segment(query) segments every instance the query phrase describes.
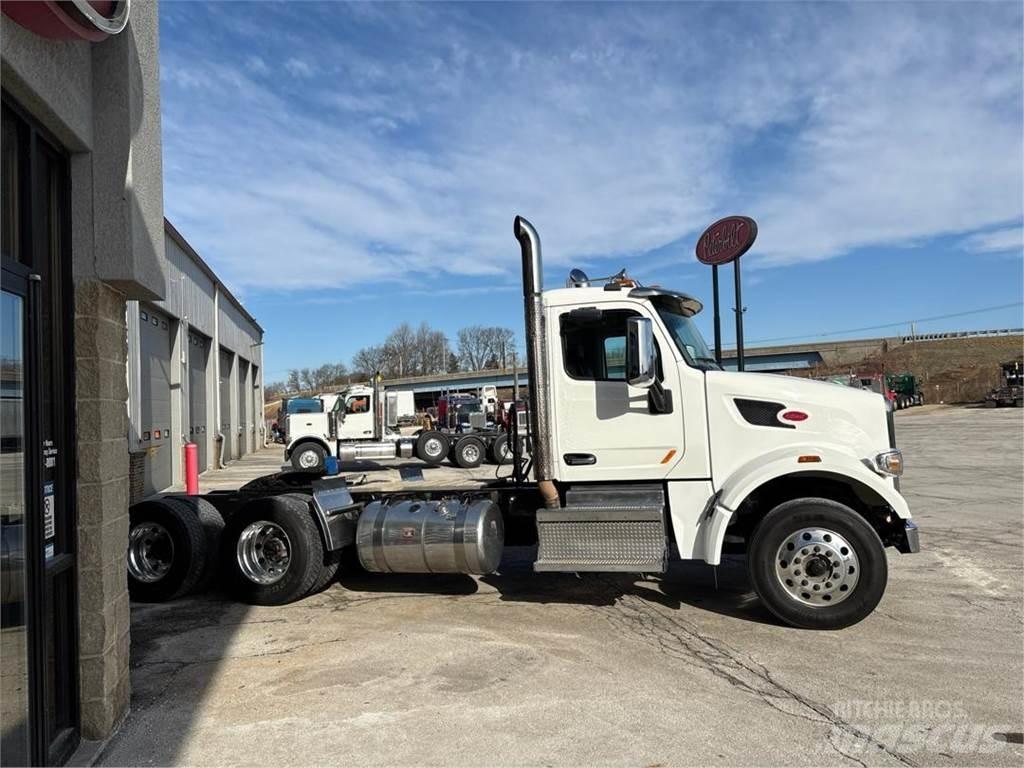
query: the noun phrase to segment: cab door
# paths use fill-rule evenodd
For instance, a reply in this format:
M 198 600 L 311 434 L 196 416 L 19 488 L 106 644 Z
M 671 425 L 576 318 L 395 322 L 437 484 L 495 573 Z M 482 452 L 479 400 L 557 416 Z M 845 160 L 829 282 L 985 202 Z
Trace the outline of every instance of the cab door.
M 373 438 L 373 414 L 371 406 L 372 394 L 366 393 L 364 394 L 355 394 L 347 396 L 344 403 L 345 413 L 343 425 L 343 439 L 355 440 Z
M 553 413 L 556 432 L 558 479 L 568 481 L 648 480 L 665 478 L 685 453 L 684 428 L 679 372 L 673 347 L 647 306 L 629 302 L 611 302 L 592 307 L 550 307 L 548 321 Z M 672 393 L 671 412 L 659 413 L 651 409 L 648 390 L 630 386 L 625 379 L 626 322 L 630 317 L 649 317 L 654 323 L 661 385 Z

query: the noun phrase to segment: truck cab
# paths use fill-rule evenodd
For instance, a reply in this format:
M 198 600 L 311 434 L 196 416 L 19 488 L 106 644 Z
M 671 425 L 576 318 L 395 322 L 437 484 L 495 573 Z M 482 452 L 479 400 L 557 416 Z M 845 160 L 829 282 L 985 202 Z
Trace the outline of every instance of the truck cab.
M 891 406 L 883 395 L 794 377 L 721 370 L 693 321 L 703 304 L 684 292 L 644 285 L 624 273 L 596 282 L 574 269 L 565 288 L 541 290 L 539 240 L 529 224 L 517 218 L 516 233 L 523 251 L 533 442 L 533 468 L 546 508 L 537 512 L 539 548 L 536 570 L 664 570 L 660 531 L 669 531 L 677 557 L 718 565 L 727 551 L 746 553 L 753 585 L 768 607 L 785 621 L 802 626 L 834 628 L 858 621 L 880 600 L 886 580 L 885 546 L 912 553 L 919 548 L 917 531 L 899 487 L 903 457 L 896 447 Z
M 321 471 L 327 456 L 337 456 L 337 443 L 350 443 L 371 442 L 377 439 L 375 427 L 375 399 L 378 395 L 373 386 L 359 384 L 347 387 L 335 393 L 319 395 L 322 411 L 287 416 L 285 458 L 296 470 Z M 398 438 L 387 429 L 396 422 L 396 414 L 392 416 L 382 431 L 381 439 Z M 380 396 L 397 398 L 397 394 L 380 390 Z

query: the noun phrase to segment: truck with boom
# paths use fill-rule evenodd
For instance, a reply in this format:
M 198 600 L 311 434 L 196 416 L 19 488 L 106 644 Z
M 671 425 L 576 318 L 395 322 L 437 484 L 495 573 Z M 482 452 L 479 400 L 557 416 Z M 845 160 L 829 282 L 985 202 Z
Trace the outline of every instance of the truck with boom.
M 600 285 L 576 276 L 572 287 L 543 291 L 540 237 L 532 224 L 517 216 L 513 229 L 521 251 L 529 389 L 525 426 L 512 408 L 513 459 L 508 474 L 470 487 L 422 481 L 396 491 L 349 484 L 344 477 L 318 477 L 296 472 L 262 478 L 232 493 L 166 501 L 166 505 L 216 508 L 224 520 L 219 558 L 208 550 L 240 600 L 267 605 L 295 601 L 331 582 L 344 551 L 352 550 L 365 570 L 374 573 L 489 573 L 500 567 L 507 529 L 530 530 L 536 542 L 535 572 L 665 572 L 675 557 L 719 566 L 725 553 L 745 553 L 751 584 L 765 606 L 782 621 L 798 627 L 833 629 L 857 623 L 873 611 L 887 586 L 887 546 L 908 554 L 919 550 L 918 531 L 898 484 L 904 461 L 896 445 L 892 410 L 879 394 L 791 377 L 724 371 L 717 366 L 693 320 L 703 304 L 686 293 L 642 284 L 622 273 Z M 174 571 L 176 553 L 203 549 L 195 535 L 181 546 L 162 541 L 174 516 L 165 511 L 159 520 L 133 511 L 129 563 L 130 584 L 144 577 L 158 581 Z M 531 448 L 528 459 L 519 451 L 521 428 Z M 171 583 L 160 595 L 180 594 L 182 587 Z M 176 566 L 194 575 L 199 565 Z

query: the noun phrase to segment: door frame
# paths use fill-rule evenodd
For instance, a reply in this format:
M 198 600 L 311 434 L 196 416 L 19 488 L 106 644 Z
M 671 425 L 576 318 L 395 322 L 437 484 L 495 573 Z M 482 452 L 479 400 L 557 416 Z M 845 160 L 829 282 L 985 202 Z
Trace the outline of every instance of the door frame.
M 21 253 L 0 256 L 5 291 L 24 280 L 26 289 L 25 396 L 27 415 L 25 428 L 26 496 L 25 545 L 26 567 L 26 619 L 29 643 L 29 683 L 30 745 L 32 764 L 49 765 L 65 763 L 80 742 L 79 624 L 77 570 L 77 444 L 75 404 L 74 339 L 74 292 L 71 263 L 71 187 L 70 156 L 55 137 L 3 91 L 0 95 L 3 110 L 18 122 L 21 175 L 19 181 Z M 58 317 L 51 318 L 51 324 L 59 321 L 61 344 L 50 352 L 58 383 L 52 395 L 63 411 L 55 421 L 54 434 L 59 440 L 57 491 L 64 496 L 64 514 L 56 520 L 55 543 L 63 539 L 68 550 L 47 560 L 42 522 L 44 465 L 41 409 L 44 401 L 42 374 L 43 345 L 41 308 L 44 290 L 51 292 L 59 287 Z M 42 153 L 62 166 L 57 209 L 60 250 L 50 265 L 50 279 L 47 286 L 33 267 L 50 256 L 41 212 L 48 203 L 45 196 L 49 185 L 39 158 Z M 54 631 L 65 632 L 59 640 L 67 654 L 68 679 L 48 680 L 46 652 L 47 628 L 45 623 L 53 579 L 68 571 L 69 604 L 53 607 Z M 55 734 L 52 742 L 47 741 L 50 714 L 46 705 L 46 685 L 52 686 L 55 703 L 59 697 L 68 703 L 70 726 Z

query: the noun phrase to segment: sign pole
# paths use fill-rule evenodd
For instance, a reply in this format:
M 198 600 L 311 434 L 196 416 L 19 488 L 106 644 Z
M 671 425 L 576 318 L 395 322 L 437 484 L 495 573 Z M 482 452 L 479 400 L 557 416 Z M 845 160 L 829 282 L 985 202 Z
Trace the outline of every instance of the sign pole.
M 734 264 L 737 370 L 742 372 L 745 368 L 743 337 L 743 318 L 744 308 L 742 303 L 740 259 L 752 246 L 757 236 L 757 224 L 752 218 L 744 216 L 728 216 L 715 222 L 702 233 L 697 242 L 695 252 L 698 261 L 712 267 L 714 306 L 715 357 L 718 365 L 722 366 L 721 333 L 718 270 L 719 266 L 730 262 Z
M 720 367 L 722 362 L 721 339 L 721 328 L 719 306 L 719 295 L 718 264 L 712 265 L 713 291 L 713 313 L 714 333 L 715 355 L 716 362 Z
M 735 289 L 736 337 L 737 371 L 744 371 L 745 367 L 744 356 L 743 327 L 743 317 L 744 309 L 742 304 L 741 289 L 740 258 L 734 260 L 734 275 Z

